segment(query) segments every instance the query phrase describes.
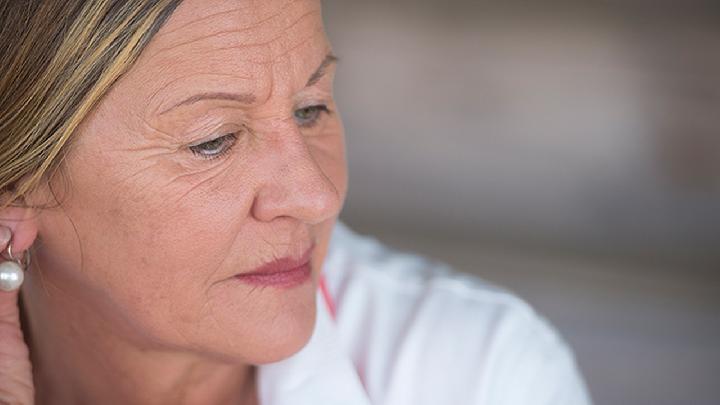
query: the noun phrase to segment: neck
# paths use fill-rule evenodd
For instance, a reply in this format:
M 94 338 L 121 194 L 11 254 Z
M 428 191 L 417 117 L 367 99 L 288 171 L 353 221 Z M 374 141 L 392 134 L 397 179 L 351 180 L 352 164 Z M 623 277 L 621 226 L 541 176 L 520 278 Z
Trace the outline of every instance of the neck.
M 31 355 L 37 404 L 71 403 L 76 404 L 185 404 L 252 405 L 257 403 L 255 368 L 251 365 L 231 364 L 184 351 L 141 347 L 132 339 L 126 338 L 115 322 L 110 321 L 97 312 L 57 290 L 48 291 L 30 276 L 23 286 L 24 331 Z

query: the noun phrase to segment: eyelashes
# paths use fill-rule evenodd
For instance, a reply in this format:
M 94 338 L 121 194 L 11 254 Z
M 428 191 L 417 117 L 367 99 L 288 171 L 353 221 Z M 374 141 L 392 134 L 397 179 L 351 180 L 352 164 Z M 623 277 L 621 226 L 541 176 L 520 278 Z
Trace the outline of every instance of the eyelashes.
M 327 105 L 319 104 L 295 110 L 294 117 L 300 127 L 305 128 L 310 128 L 316 125 L 320 119 L 321 115 L 324 113 L 330 113 Z
M 235 132 L 236 133 L 230 133 L 206 142 L 196 145 L 190 146 L 189 148 L 192 153 L 201 158 L 206 160 L 210 160 L 219 158 L 230 152 L 230 151 L 238 139 L 239 133 Z
M 230 152 L 243 131 L 226 134 L 203 143 L 189 146 L 188 149 L 196 156 L 201 159 L 210 160 L 221 158 Z M 322 115 L 331 113 L 326 104 L 319 104 L 298 109 L 293 112 L 293 116 L 299 128 L 310 129 L 316 126 L 322 118 Z

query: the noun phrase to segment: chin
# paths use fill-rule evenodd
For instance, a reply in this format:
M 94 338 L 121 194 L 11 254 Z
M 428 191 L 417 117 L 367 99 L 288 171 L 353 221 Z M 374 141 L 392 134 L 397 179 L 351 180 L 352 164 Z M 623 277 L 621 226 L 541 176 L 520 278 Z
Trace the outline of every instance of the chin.
M 277 362 L 288 358 L 300 351 L 308 344 L 312 335 L 315 323 L 315 313 L 302 324 L 296 322 L 295 329 L 289 329 L 283 326 L 283 330 L 288 332 L 275 336 L 275 340 L 266 342 L 262 350 L 248 362 L 257 365 Z
M 255 350 L 248 351 L 252 355 L 248 357 L 247 362 L 258 365 L 280 361 L 292 356 L 304 348 L 312 336 L 316 320 L 316 309 L 313 301 L 312 307 L 301 306 L 281 313 L 270 323 L 263 322 L 256 334 L 257 345 Z
M 309 341 L 314 330 L 317 315 L 316 288 L 314 282 L 309 282 L 304 285 L 290 290 L 274 289 L 268 288 L 248 296 L 244 300 L 228 299 L 229 296 L 239 296 L 237 289 L 222 292 L 212 304 L 213 310 L 212 315 L 208 314 L 198 323 L 194 323 L 193 332 L 203 351 L 221 359 L 225 362 L 237 363 L 239 362 L 258 365 L 280 361 L 289 357 L 301 350 Z

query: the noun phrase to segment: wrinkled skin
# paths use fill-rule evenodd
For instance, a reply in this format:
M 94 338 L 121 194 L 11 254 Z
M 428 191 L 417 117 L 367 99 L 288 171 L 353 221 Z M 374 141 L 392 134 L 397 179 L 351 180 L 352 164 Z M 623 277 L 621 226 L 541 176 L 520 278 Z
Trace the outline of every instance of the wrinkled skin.
M 113 87 L 78 129 L 61 174 L 26 198 L 29 203 L 53 202 L 54 192 L 62 206 L 35 212 L 13 207 L 2 212 L 0 223 L 13 231 L 13 250 L 19 253 L 33 244 L 34 261 L 22 288 L 32 336 L 31 353 L 37 402 L 63 403 L 255 403 L 255 365 L 281 360 L 299 351 L 310 338 L 315 322 L 315 294 L 331 233 L 347 194 L 347 178 L 344 133 L 331 90 L 335 68 L 322 24 L 319 1 L 229 1 L 184 0 L 130 69 Z M 280 257 L 299 257 L 313 244 L 311 281 L 291 289 L 249 286 L 232 277 Z M 201 99 L 171 108 L 192 95 L 220 92 L 240 94 L 240 98 Z M 14 294 L 0 293 L 3 303 L 14 302 Z M 222 151 L 211 160 L 195 153 L 210 155 Z

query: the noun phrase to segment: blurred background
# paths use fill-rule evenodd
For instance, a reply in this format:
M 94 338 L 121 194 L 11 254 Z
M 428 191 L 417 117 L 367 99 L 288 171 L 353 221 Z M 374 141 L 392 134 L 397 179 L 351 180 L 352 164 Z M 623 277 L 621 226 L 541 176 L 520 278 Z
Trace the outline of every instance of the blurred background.
M 609 0 L 601 1 L 333 0 L 323 2 L 327 29 L 341 63 L 335 89 L 346 127 L 350 179 L 349 194 L 341 219 L 357 232 L 369 234 L 396 248 L 419 252 L 508 288 L 531 303 L 558 328 L 574 350 L 596 404 L 639 405 L 687 404 L 714 405 L 720 404 L 720 5 L 717 1 Z

